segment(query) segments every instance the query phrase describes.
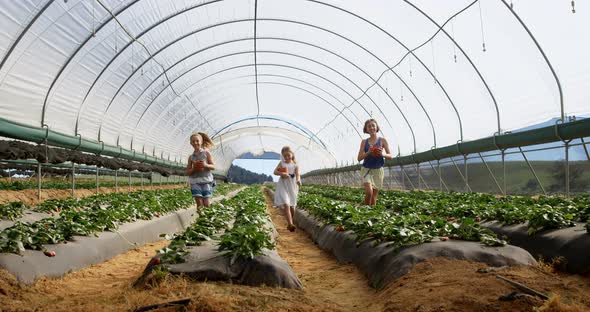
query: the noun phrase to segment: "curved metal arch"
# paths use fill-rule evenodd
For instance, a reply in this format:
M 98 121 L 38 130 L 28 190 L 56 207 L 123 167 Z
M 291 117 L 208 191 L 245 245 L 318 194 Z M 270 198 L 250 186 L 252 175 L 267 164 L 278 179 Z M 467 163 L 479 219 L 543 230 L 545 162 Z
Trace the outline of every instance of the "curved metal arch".
M 525 30 L 532 40 L 538 49 L 549 68 L 556 82 L 558 89 L 560 97 L 561 121 L 564 122 L 565 120 L 564 102 L 563 97 L 563 93 L 560 81 L 552 65 L 538 42 L 526 25 L 516 13 L 505 0 L 502 0 L 502 2 L 515 17 Z
M 345 75 L 333 68 L 321 62 L 305 57 L 295 54 L 286 52 L 274 51 L 258 51 L 258 53 L 269 53 L 276 54 L 287 55 L 300 58 L 316 63 L 325 67 L 331 70 L 347 80 L 360 90 L 363 89 Z M 405 121 L 412 135 L 413 142 L 414 146 L 414 152 L 416 149 L 416 141 L 413 129 L 411 125 L 403 112 L 394 100 L 390 98 L 400 113 L 402 117 Z M 140 117 L 135 127 L 137 128 L 141 120 L 151 105 L 159 96 L 165 89 L 164 89 L 154 97 L 151 102 L 146 108 Z M 381 111 L 380 107 L 367 95 L 367 96 L 375 105 L 379 111 Z M 365 73 L 362 69 L 358 69 Z M 201 79 L 196 82 L 202 81 Z M 208 76 L 202 79 L 208 78 Z M 183 76 L 184 74 L 180 76 L 179 77 Z
M 283 67 L 301 71 L 315 76 L 326 81 L 342 91 L 349 96 L 349 97 L 354 98 L 353 96 L 340 86 L 339 85 L 324 77 L 315 73 L 294 66 L 290 66 L 281 64 L 260 64 L 266 66 L 270 66 Z M 215 75 L 230 70 L 247 67 L 252 66 L 252 64 L 248 64 L 244 65 L 241 65 L 230 68 L 227 68 L 214 73 L 210 75 L 209 76 Z M 188 70 L 185 74 L 199 66 L 200 65 L 197 66 L 192 68 Z M 365 110 L 365 111 L 369 116 L 369 112 Z M 353 111 L 353 115 L 358 119 L 354 113 Z M 198 83 L 198 81 L 194 83 L 191 86 L 197 83 Z
M 286 119 L 274 116 L 268 115 L 260 115 L 258 116 L 253 116 L 242 118 L 227 124 L 223 126 L 214 134 L 211 137 L 212 140 L 216 138 L 221 133 L 226 129 L 236 124 L 251 120 L 258 119 L 256 118 L 282 122 L 290 125 L 300 130 L 304 133 L 310 138 L 315 138 L 315 142 L 320 145 L 327 150 L 327 147 L 323 141 L 317 137 L 313 135 L 311 131 L 305 127 L 293 121 L 290 121 Z
M 134 0 L 120 10 L 114 14 L 115 17 L 111 16 L 103 23 L 99 25 L 96 29 L 94 34 L 90 34 L 78 47 L 73 53 L 66 61 L 61 67 L 59 71 L 56 75 L 50 86 L 47 91 L 44 101 L 43 107 L 42 109 L 41 124 L 44 125 L 45 114 L 48 103 L 48 99 L 51 92 L 54 86 L 58 80 L 61 75 L 69 64 L 77 54 L 95 35 L 95 33 L 99 31 L 118 15 L 120 14 L 141 0 Z
M 434 38 L 439 31 L 442 31 L 453 43 L 460 51 L 468 61 L 475 71 L 484 85 L 490 96 L 494 104 L 496 112 L 497 118 L 498 134 L 501 130 L 500 125 L 500 119 L 499 108 L 496 99 L 483 76 L 475 65 L 471 59 L 458 43 L 445 31 L 443 27 L 451 20 L 471 6 L 480 0 L 474 0 L 471 4 L 455 14 L 450 17 L 444 24 L 440 25 L 426 13 L 407 0 L 403 0 L 408 4 L 427 18 L 435 25 L 440 29 L 438 30 L 427 42 Z M 461 133 L 461 140 L 463 140 L 463 137 Z
M 376 27 L 386 33 L 391 37 L 398 42 L 400 42 L 399 41 L 382 29 L 376 25 L 365 19 L 353 13 L 341 8 L 328 4 L 317 1 L 312 0 L 308 0 L 308 1 L 328 6 L 345 12 L 363 20 L 364 21 Z M 202 4 L 203 5 L 211 4 L 212 3 L 217 2 L 218 1 L 213 1 L 208 3 Z M 174 16 L 184 13 L 184 11 L 182 12 L 178 12 L 173 15 Z M 100 26 L 101 27 L 105 24 L 109 22 L 107 20 L 107 22 Z M 44 106 L 43 110 L 45 111 L 45 103 Z M 48 95 L 52 87 L 51 87 L 47 95 Z M 42 121 L 44 117 L 44 113 L 43 112 L 43 116 Z M 421 61 L 420 62 L 426 67 Z M 153 26 L 154 28 L 157 24 Z M 84 44 L 80 45 L 83 46 Z
M 250 40 L 253 40 L 253 38 L 241 38 L 222 42 L 204 48 L 194 52 L 184 57 L 173 64 L 167 68 L 166 68 L 164 72 L 168 72 L 171 68 L 184 61 L 194 55 L 212 48 L 231 43 Z M 299 43 L 304 44 L 318 48 L 337 56 L 342 59 L 351 64 L 357 68 L 360 68 L 347 59 L 334 52 L 312 44 L 297 40 L 289 39 L 286 38 L 270 37 L 257 38 L 259 39 L 268 40 L 280 40 Z M 107 112 L 113 102 L 115 98 L 121 91 L 124 86 L 130 79 L 134 75 L 135 71 L 118 89 L 105 110 L 105 114 Z M 182 39 L 187 36 L 183 36 L 173 41 L 154 53 L 153 56 L 157 55 L 166 48 Z M 160 74 L 159 76 L 155 77 L 153 81 L 142 92 L 137 98 L 141 97 L 150 86 L 164 74 Z M 147 63 L 149 59 L 137 67 L 137 72 L 143 65 Z M 80 115 L 78 114 L 76 121 L 76 129 L 77 127 Z M 410 87 L 404 82 L 412 94 L 414 94 Z M 421 103 L 418 98 L 414 95 L 414 96 L 419 103 Z M 131 105 L 134 106 L 138 99 Z M 104 116 L 101 120 L 101 126 L 102 122 Z M 369 78 L 369 75 L 365 73 Z M 344 103 L 343 106 L 347 106 Z
M 318 95 L 306 89 L 302 88 L 292 85 L 284 83 L 274 82 L 256 82 L 259 84 L 277 85 L 289 87 L 308 93 L 314 96 L 327 103 L 331 106 L 335 108 L 339 113 L 337 116 L 342 115 L 352 126 L 352 122 L 344 115 L 340 113 L 347 108 L 340 109 L 342 110 L 337 109 L 330 103 L 325 99 Z M 358 129 L 354 128 L 359 138 L 362 138 L 362 136 L 358 131 Z M 319 132 L 319 131 L 313 134 L 313 135 L 317 136 Z M 343 134 L 340 130 L 339 132 L 338 130 L 339 134 Z
M 285 19 L 262 18 L 258 18 L 258 20 L 265 21 L 271 21 L 292 23 L 300 25 L 303 25 L 330 33 L 339 37 L 357 46 L 370 54 L 374 57 L 378 59 L 381 63 L 388 67 L 389 66 L 374 54 L 359 44 L 352 40 L 340 34 L 335 32 L 312 24 L 301 22 Z M 180 37 L 175 41 L 171 43 L 173 43 L 183 38 L 204 30 L 219 26 L 222 26 L 234 23 L 241 22 L 246 22 L 253 21 L 253 19 L 241 19 L 243 20 L 238 20 L 226 22 L 208 26 Z M 443 91 L 447 97 L 452 106 L 456 109 L 454 103 L 449 96 L 443 86 L 439 82 L 439 86 Z M 108 66 L 112 63 L 114 59 L 107 64 L 103 70 L 97 77 L 95 81 L 92 85 L 87 95 L 92 87 L 104 72 Z M 161 23 L 166 22 L 166 19 L 158 22 L 150 27 L 150 29 L 155 27 Z M 153 57 L 150 57 L 142 64 L 137 68 L 135 72 L 130 75 L 133 76 L 137 70 Z M 420 61 L 420 62 L 435 79 L 437 79 L 435 75 Z M 460 126 L 462 123 L 460 117 L 457 112 Z M 122 48 L 120 53 L 130 45 L 126 45 L 126 46 Z M 399 42 L 396 38 L 389 34 L 387 34 L 391 37 L 398 42 Z M 392 70 L 391 71 L 399 78 L 397 79 L 403 80 Z M 385 120 L 389 123 L 388 118 L 384 115 Z M 159 78 L 162 75 L 158 75 L 154 80 Z M 145 34 L 147 30 L 143 32 L 142 31 L 141 35 Z M 409 88 L 405 82 L 404 80 L 404 85 Z M 379 106 L 375 104 L 376 107 L 380 110 Z M 429 121 L 431 122 L 430 117 L 428 117 Z M 140 38 L 140 34 L 136 37 Z M 422 106 L 421 102 L 418 103 Z M 119 55 L 117 54 L 115 58 Z M 363 94 L 367 93 L 365 91 Z M 177 14 L 181 14 L 180 12 Z
M 305 92 L 309 93 L 325 102 L 329 105 L 336 109 L 331 103 L 322 97 L 313 92 L 307 90 L 299 87 L 287 84 L 280 84 L 282 85 L 298 89 Z M 182 121 L 176 128 L 171 131 L 170 130 L 171 136 L 169 137 L 174 138 L 178 137 L 178 134 L 176 134 L 179 128 L 184 128 L 182 127 L 186 124 Z M 185 116 L 185 119 L 188 121 L 193 120 L 193 116 L 199 112 L 194 112 L 190 114 Z M 249 75 L 245 76 L 241 76 L 233 79 L 232 80 L 239 78 L 249 77 L 253 77 L 253 75 Z M 271 84 L 273 83 L 263 82 L 257 82 L 260 84 Z M 345 116 L 344 116 L 351 125 L 353 123 Z M 358 136 L 361 137 L 361 134 L 356 130 Z M 328 95 L 332 96 L 331 94 L 326 92 Z M 263 74 L 259 76 L 266 76 Z M 310 140 L 313 137 L 309 137 Z M 284 76 L 286 78 L 290 78 L 285 76 Z
M 299 56 L 294 54 L 284 52 L 268 51 L 257 51 L 260 53 L 269 53 L 282 54 L 289 55 L 306 59 L 313 62 L 317 63 L 326 67 L 338 74 L 347 80 L 360 90 L 363 90 L 359 86 L 347 77 L 338 71 L 331 67 L 320 62 L 304 57 Z M 165 89 L 162 89 L 152 100 L 141 115 L 135 126 L 136 129 L 144 115 L 154 102 Z M 413 130 L 411 126 L 405 117 L 401 109 L 400 112 L 406 121 L 410 130 L 413 134 Z M 194 69 L 193 68 L 175 78 L 174 82 L 175 81 Z M 214 73 L 207 76 L 195 82 L 195 84 L 216 74 L 218 74 Z M 375 105 L 380 111 L 381 111 L 378 105 L 368 96 L 367 96 Z M 413 136 L 414 142 L 415 147 L 415 137 Z M 252 51 L 248 51 L 250 52 L 245 53 L 252 53 Z M 259 65 L 265 65 L 264 63 Z M 239 53 L 244 53 L 243 51 Z
M 122 88 L 140 68 L 148 62 L 152 58 L 173 44 L 183 39 L 199 32 L 221 26 L 230 25 L 228 24 L 243 22 L 250 22 L 254 19 L 244 19 L 232 21 L 224 22 L 208 26 L 194 31 L 177 38 L 163 47 L 148 58 L 140 65 L 135 70 L 125 81 L 115 94 L 109 103 L 105 111 L 105 115 L 113 102 L 115 97 L 121 92 Z M 301 24 L 328 32 L 343 38 L 366 51 L 379 60 L 382 64 L 386 65 L 382 60 L 362 46 L 351 40 L 343 36 L 329 30 L 313 25 L 290 20 L 272 19 L 258 19 L 261 20 L 269 20 L 283 22 L 288 22 L 297 24 Z M 163 71 L 163 73 L 155 77 L 152 81 L 137 98 L 141 97 L 150 86 L 158 79 L 168 71 L 168 69 L 176 65 L 191 56 L 208 49 L 223 44 L 221 43 L 197 51 L 187 56 Z M 85 100 L 93 87 L 107 68 L 114 60 L 114 59 L 107 64 L 103 70 L 97 77 L 89 89 L 84 99 Z M 102 122 L 104 119 L 104 113 L 99 127 L 99 140 L 102 126 Z M 382 113 L 384 118 L 391 127 L 391 125 L 387 117 Z M 156 24 L 151 27 L 152 28 L 156 27 L 159 23 L 163 23 L 165 19 Z M 120 53 L 130 45 L 127 45 L 122 48 Z M 375 102 L 371 100 L 380 111 L 381 111 L 379 107 Z M 79 114 L 75 122 L 78 124 Z M 148 31 L 144 31 L 141 35 L 145 34 Z M 138 99 L 131 105 L 134 106 Z M 116 54 L 114 58 L 118 57 Z
M 27 25 L 22 31 L 17 38 L 12 44 L 0 63 L 0 71 L 1 71 L 5 63 L 9 58 L 14 49 L 19 43 L 20 41 L 28 31 L 29 29 L 36 21 L 45 11 L 54 1 L 55 0 L 49 0 L 45 5 L 34 17 Z
M 169 132 L 172 134 L 171 137 L 175 138 L 179 136 L 179 134 L 175 134 L 179 131 L 179 128 L 183 128 L 190 120 L 193 120 L 193 116 L 199 112 L 194 112 L 188 115 L 185 115 L 186 122 L 182 122 L 171 131 Z M 262 74 L 258 76 L 262 76 L 260 77 L 268 76 L 277 76 L 275 75 L 270 75 Z M 246 77 L 250 77 L 253 75 L 250 75 L 246 76 L 241 76 L 240 78 Z M 293 78 L 285 76 L 281 76 L 281 77 L 294 79 L 295 78 Z M 329 95 L 332 96 L 331 94 L 327 92 L 320 88 L 323 91 Z M 303 82 L 305 82 L 298 79 L 295 79 L 296 80 Z
M 290 132 L 296 135 L 304 137 L 298 132 L 294 131 L 290 129 L 277 127 L 265 126 L 256 126 L 254 127 L 247 127 L 231 130 L 220 135 L 219 137 L 230 134 L 233 132 L 238 131 L 250 129 L 280 129 L 281 131 L 285 131 Z M 328 150 L 321 146 L 322 150 L 323 150 L 335 160 L 335 156 Z M 306 149 L 311 152 L 314 152 L 308 148 L 306 146 L 302 146 Z M 237 157 L 232 160 L 233 163 L 233 160 L 238 159 Z M 238 154 L 236 153 L 234 152 L 234 154 Z
M 55 84 L 66 68 L 77 54 L 95 35 L 92 34 L 86 38 L 70 56 L 62 66 L 52 82 L 46 94 L 42 111 L 41 123 L 44 124 L 45 113 L 48 102 L 49 95 Z M 141 0 L 134 0 L 105 20 L 105 22 L 101 24 L 96 28 L 95 33 L 99 31 L 117 16 L 133 6 Z M 184 13 L 193 9 L 197 9 L 197 8 L 223 1 L 224 0 L 212 0 L 212 1 L 200 4 L 187 8 L 172 15 L 162 21 L 164 21 Z M 98 77 L 102 75 L 114 60 L 128 47 L 133 43 L 132 39 L 128 44 L 123 47 L 105 66 Z M 144 31 L 137 35 L 135 39 L 140 37 L 161 23 L 158 23 L 145 29 Z M 85 96 L 83 102 L 84 102 L 90 91 L 98 79 L 93 82 L 93 83 L 89 89 L 89 91 Z
M 355 17 L 361 20 L 377 29 L 382 32 L 395 41 L 408 51 L 408 53 L 412 54 L 419 62 L 438 83 L 437 84 L 441 89 L 449 101 L 456 110 L 454 103 L 451 99 L 446 90 L 437 78 L 435 74 L 426 66 L 419 57 L 414 54 L 412 50 L 411 50 L 395 37 L 388 32 L 377 25 L 357 14 L 342 8 L 336 6 L 331 4 L 326 3 L 316 0 L 302 0 L 330 7 L 339 10 Z M 389 70 L 394 71 L 392 67 L 387 66 Z M 460 125 L 462 125 L 459 114 L 458 116 Z M 461 140 L 463 139 L 462 128 L 461 130 Z
M 122 90 L 122 89 L 133 76 L 146 64 L 157 55 L 159 54 L 169 47 L 181 40 L 198 33 L 210 29 L 235 23 L 252 21 L 254 19 L 244 19 L 242 20 L 228 21 L 208 26 L 186 34 L 177 38 L 165 45 L 157 51 L 149 56 L 144 62 L 137 66 L 117 90 L 109 102 L 105 110 L 105 114 L 108 111 L 115 99 Z M 76 121 L 76 130 L 82 109 L 88 96 L 98 81 L 107 69 L 114 61 L 130 44 L 129 44 L 124 47 L 122 47 L 119 53 L 114 56 L 108 64 L 106 64 L 102 71 L 97 76 L 86 93 L 79 109 Z M 180 63 L 184 58 L 168 68 L 163 70 L 162 74 L 156 76 L 148 86 L 148 88 L 157 80 L 164 75 L 165 75 L 168 69 Z M 148 28 L 152 29 L 169 19 L 164 19 L 158 23 Z M 217 44 L 206 48 L 198 50 L 195 54 L 217 46 Z M 138 97 L 141 97 L 147 89 L 146 87 Z M 147 30 L 141 33 L 141 35 L 145 34 Z M 137 36 L 139 39 L 140 35 Z M 189 10 L 185 10 L 184 12 Z M 215 0 L 220 1 L 222 0 Z
M 302 71 L 320 78 L 326 81 L 335 86 L 341 90 L 352 98 L 354 98 L 353 96 L 340 86 L 332 81 L 322 76 L 312 72 L 297 67 L 278 64 L 264 64 L 266 65 L 284 67 Z M 180 78 L 186 74 L 202 65 L 214 60 L 233 55 L 247 53 L 251 53 L 251 50 L 246 52 L 241 52 L 229 54 L 212 59 L 206 62 L 200 64 L 186 71 L 182 74 L 178 76 L 175 80 Z M 230 68 L 221 70 L 210 75 L 204 78 L 203 79 L 210 77 L 228 70 L 250 66 L 252 64 L 243 65 L 237 66 Z M 156 97 L 151 101 L 149 105 L 161 94 L 163 90 L 161 90 Z M 361 105 L 362 109 L 369 115 L 370 115 L 368 111 Z M 148 106 L 142 115 L 143 116 L 149 107 Z M 194 83 L 193 85 L 201 81 L 202 79 Z M 126 119 L 130 110 L 126 113 Z M 137 126 L 140 120 L 138 120 Z M 378 105 L 373 102 L 376 106 Z
M 242 68 L 246 67 L 253 66 L 253 64 L 246 64 L 224 69 L 209 75 L 208 76 L 196 81 L 185 89 L 185 90 L 180 93 L 185 93 L 188 89 L 192 87 L 201 81 L 210 77 L 233 69 Z M 353 96 L 349 94 L 343 89 L 329 80 L 323 77 L 316 74 L 299 68 L 286 65 L 278 64 L 258 64 L 264 66 L 274 66 L 290 68 L 297 70 L 303 71 L 308 73 L 313 74 L 333 84 L 338 87 L 344 92 L 345 92 L 351 97 Z M 349 117 L 343 116 L 355 130 L 360 138 L 360 134 L 352 122 L 347 118 Z M 324 100 L 327 104 L 331 106 L 337 111 L 340 110 L 328 101 L 318 96 L 320 98 Z M 191 120 L 192 115 L 188 116 L 184 116 L 186 120 Z M 333 97 L 335 97 L 329 93 L 325 91 L 325 92 Z M 195 68 L 188 70 L 187 73 L 191 71 Z M 315 94 L 311 92 L 306 90 L 306 92 L 310 93 Z M 353 111 L 353 115 L 357 118 Z M 136 127 L 140 121 L 139 119 Z M 314 137 L 318 135 L 313 134 Z M 346 107 L 342 108 L 346 110 Z
M 141 93 L 134 102 L 126 114 L 128 117 L 129 112 L 137 102 L 142 95 L 163 75 L 167 72 L 173 67 L 191 57 L 203 51 L 219 46 L 230 43 L 248 40 L 252 40 L 254 38 L 241 38 L 239 39 L 231 40 L 223 42 L 201 49 L 190 54 L 184 57 L 164 70 L 164 73 L 157 76 L 153 80 Z M 113 102 L 116 95 L 121 92 L 122 88 L 131 77 L 131 75 L 121 86 L 117 91 L 114 96 L 105 110 L 105 114 L 101 118 L 99 129 L 99 138 L 100 136 L 100 131 L 104 117 L 109 108 Z M 268 39 L 282 40 L 289 41 L 298 42 L 306 44 L 306 43 L 295 40 L 288 39 L 282 38 L 268 37 Z M 166 47 L 182 39 L 181 37 L 173 42 L 167 45 Z M 154 53 L 154 56 L 160 53 L 164 48 Z M 140 65 L 136 71 L 147 62 L 147 60 L 142 64 Z M 78 123 L 79 115 L 78 115 L 76 123 Z M 338 55 L 341 59 L 346 59 L 344 58 Z M 263 38 L 267 40 L 267 37 Z M 330 53 L 334 53 L 330 51 Z M 347 60 L 347 62 L 351 62 Z M 355 98 L 351 96 L 351 98 Z
M 329 92 L 320 87 L 319 87 L 304 80 L 287 76 L 282 75 L 270 74 L 258 74 L 259 77 L 275 77 L 293 80 L 318 89 L 332 98 L 344 106 L 346 105 L 336 97 Z M 153 130 L 156 125 L 160 123 L 161 117 L 157 121 L 153 123 L 151 127 L 146 132 L 146 134 L 149 138 L 154 130 Z M 183 111 L 185 114 L 185 120 L 192 120 L 194 115 L 200 112 L 195 112 L 187 114 Z M 183 123 L 180 123 L 169 132 L 172 134 L 176 133 L 178 129 L 184 125 Z M 253 75 L 243 75 L 231 79 L 231 80 L 244 78 L 249 77 L 253 77 Z M 362 122 L 353 111 L 352 115 L 356 118 L 358 122 Z M 163 111 L 160 116 L 163 116 L 167 113 Z M 353 127 L 358 134 L 361 135 L 355 127 Z M 174 106 L 176 104 L 170 104 L 168 107 Z M 207 106 L 215 106 L 215 104 L 210 104 Z M 179 111 L 174 115 L 178 115 Z M 228 79 L 224 82 L 229 81 Z

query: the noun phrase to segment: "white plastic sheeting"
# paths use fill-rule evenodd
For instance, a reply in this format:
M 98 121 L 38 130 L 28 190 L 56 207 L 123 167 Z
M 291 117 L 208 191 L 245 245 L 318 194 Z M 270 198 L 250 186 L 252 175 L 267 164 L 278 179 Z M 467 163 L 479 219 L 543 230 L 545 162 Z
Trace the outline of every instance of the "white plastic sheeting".
M 483 0 L 477 1 L 426 1 L 232 0 L 186 1 L 136 0 L 81 0 L 27 1 L 8 0 L 0 2 L 0 117 L 17 122 L 53 130 L 184 162 L 191 150 L 187 137 L 194 131 L 208 132 L 218 143 L 214 151 L 220 172 L 225 172 L 233 159 L 246 152 L 279 151 L 283 145 L 292 145 L 305 171 L 355 162 L 365 120 L 374 116 L 397 154 L 406 155 L 531 125 L 556 117 L 589 113 L 590 67 L 587 56 L 590 45 L 590 4 L 586 1 Z

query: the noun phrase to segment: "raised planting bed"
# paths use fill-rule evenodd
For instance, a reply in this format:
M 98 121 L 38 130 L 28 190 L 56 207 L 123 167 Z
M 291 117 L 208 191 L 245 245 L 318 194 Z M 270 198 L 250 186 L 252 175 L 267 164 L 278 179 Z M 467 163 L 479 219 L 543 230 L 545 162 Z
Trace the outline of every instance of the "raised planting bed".
M 232 198 L 225 200 L 204 210 L 202 215 L 183 233 L 175 236 L 170 246 L 161 250 L 159 254 L 149 262 L 141 278 L 134 284 L 139 287 L 149 281 L 150 275 L 154 270 L 163 270 L 173 274 L 181 274 L 197 280 L 220 280 L 255 286 L 264 285 L 268 286 L 301 289 L 302 285 L 288 264 L 280 258 L 274 247 L 274 241 L 277 233 L 267 216 L 265 203 L 258 187 L 251 187 Z
M 415 264 L 430 258 L 442 256 L 448 258 L 483 262 L 493 266 L 527 265 L 536 264 L 535 259 L 525 250 L 516 246 L 506 245 L 490 231 L 481 228 L 476 221 L 464 219 L 461 223 L 451 220 L 430 219 L 423 215 L 395 213 L 378 207 L 356 206 L 349 203 L 323 198 L 317 195 L 301 194 L 298 202 L 306 210 L 296 209 L 295 223 L 300 228 L 307 232 L 319 247 L 334 254 L 339 261 L 354 263 L 367 276 L 372 287 L 381 288 L 410 271 Z
M 125 202 L 118 196 L 112 202 L 88 207 L 71 209 L 65 206 L 60 209 L 59 215 L 54 218 L 46 218 L 30 224 L 19 222 L 0 232 L 0 245 L 4 253 L 0 253 L 0 267 L 14 274 L 20 282 L 31 283 L 41 276 L 58 277 L 68 272 L 101 262 L 142 244 L 159 240 L 162 233 L 171 234 L 183 230 L 198 216 L 189 189 L 175 190 L 146 191 L 123 194 L 129 198 Z M 223 199 L 219 196 L 212 201 Z M 233 196 L 232 192 L 226 196 Z
M 529 229 L 528 224 L 506 225 L 499 222 L 490 221 L 482 223 L 482 227 L 492 230 L 500 236 L 505 237 L 512 244 L 525 249 L 538 259 L 553 263 L 558 269 L 572 273 L 586 274 L 590 273 L 590 236 L 586 231 L 584 224 L 579 223 L 572 227 L 550 230 L 541 231 L 531 235 L 528 231 Z
M 392 191 L 381 191 L 378 207 L 395 212 L 409 212 L 436 217 L 445 220 L 452 220 L 457 223 L 476 221 L 482 228 L 491 230 L 500 237 L 504 238 L 511 244 L 525 249 L 538 259 L 551 262 L 557 259 L 558 268 L 567 272 L 587 274 L 590 270 L 590 235 L 588 231 L 590 227 L 590 196 L 580 195 L 572 198 L 546 197 L 542 196 L 536 199 L 528 197 L 507 197 L 497 198 L 489 194 L 429 192 L 417 191 L 408 192 Z M 355 188 L 324 186 L 305 186 L 303 192 L 352 203 L 358 203 L 362 200 L 363 190 Z

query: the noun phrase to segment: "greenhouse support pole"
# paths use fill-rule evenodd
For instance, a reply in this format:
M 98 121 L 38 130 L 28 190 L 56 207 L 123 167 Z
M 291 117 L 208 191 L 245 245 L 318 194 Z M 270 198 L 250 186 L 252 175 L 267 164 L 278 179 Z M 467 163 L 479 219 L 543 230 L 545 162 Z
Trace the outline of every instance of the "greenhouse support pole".
M 41 186 L 42 182 L 41 173 L 41 163 L 38 163 L 38 178 L 37 176 L 38 184 L 38 200 L 41 200 Z
M 433 171 L 438 174 L 439 180 L 439 191 L 443 192 L 442 187 L 444 186 L 447 192 L 449 191 L 447 186 L 443 179 L 442 178 L 442 174 L 440 168 L 440 160 L 437 160 L 438 173 L 437 171 L 434 167 L 430 161 L 428 161 L 429 164 Z
M 415 187 L 410 178 L 402 167 L 402 169 L 401 167 L 403 173 L 406 177 L 408 181 L 409 182 L 412 189 L 413 191 L 415 188 Z
M 584 137 L 580 138 L 582 143 L 583 148 L 585 152 L 587 159 L 588 160 L 590 160 L 590 152 L 589 154 L 585 141 L 584 143 L 584 138 L 582 138 Z
M 150 171 L 150 187 L 153 191 L 153 177 L 154 179 L 153 173 L 154 172 Z
M 72 162 L 72 168 L 71 175 L 72 173 L 71 184 L 72 188 L 71 190 L 71 194 L 74 199 L 75 195 L 75 163 Z
M 395 184 L 396 182 L 398 188 L 402 187 L 401 186 L 400 182 L 397 179 L 395 175 L 395 171 L 392 175 L 392 167 L 389 167 L 390 175 L 395 181 Z
M 426 181 L 422 176 L 419 176 L 419 180 L 421 179 L 423 184 L 424 184 L 426 190 L 429 190 L 430 188 L 430 187 Z
M 99 168 L 100 167 L 96 166 L 96 194 L 99 194 Z
M 443 192 L 442 191 L 442 176 L 440 164 L 440 159 L 437 159 L 437 163 L 439 179 L 439 191 Z
M 464 181 L 467 188 L 467 191 L 471 191 L 471 190 L 468 185 L 464 175 L 463 174 L 460 170 L 453 158 L 452 157 L 450 158 L 455 167 L 463 180 Z
M 532 166 L 528 160 L 526 156 L 521 147 L 518 147 L 523 157 L 529 168 L 533 174 L 539 185 L 542 190 L 543 194 L 547 195 L 546 194 L 546 192 L 541 182 Z
M 143 176 L 143 172 L 140 172 L 141 185 L 141 189 L 144 190 L 144 185 Z
M 506 172 L 505 153 L 505 149 L 502 149 L 501 152 L 502 165 L 503 173 L 503 181 L 504 191 L 503 195 L 505 195 L 505 197 L 508 193 L 507 187 Z
M 401 173 L 402 190 L 405 190 L 405 178 L 403 170 L 403 165 L 400 166 L 401 171 L 402 175 Z
M 465 179 L 465 187 L 466 193 L 469 189 L 469 192 L 471 189 L 469 185 L 468 175 L 468 171 L 467 156 L 466 154 L 463 155 L 464 159 L 464 163 Z
M 128 183 L 129 191 L 131 191 L 131 172 L 132 171 L 128 170 Z
M 421 180 L 420 171 L 420 164 L 418 163 L 416 163 L 416 170 L 418 178 L 418 189 L 421 189 L 421 185 L 420 178 Z
M 118 173 L 119 169 L 115 170 L 115 192 L 118 193 Z
M 481 153 L 478 153 L 479 156 L 485 166 L 490 174 L 494 182 L 500 191 L 500 193 L 504 194 L 505 195 L 504 191 L 503 191 L 498 182 L 495 176 L 491 170 L 491 169 L 488 165 L 484 158 L 482 157 Z
M 565 193 L 567 199 L 570 195 L 570 181 L 569 160 L 569 143 L 573 140 L 571 139 L 564 139 L 560 134 L 558 126 L 559 120 L 555 125 L 555 134 L 558 139 L 562 141 L 565 145 Z M 562 121 L 561 121 L 563 124 L 563 112 L 562 115 Z M 571 117 L 570 120 L 571 122 Z
M 570 141 L 569 140 L 564 142 L 565 144 L 565 184 L 566 198 L 570 198 L 570 182 L 569 153 L 569 145 Z

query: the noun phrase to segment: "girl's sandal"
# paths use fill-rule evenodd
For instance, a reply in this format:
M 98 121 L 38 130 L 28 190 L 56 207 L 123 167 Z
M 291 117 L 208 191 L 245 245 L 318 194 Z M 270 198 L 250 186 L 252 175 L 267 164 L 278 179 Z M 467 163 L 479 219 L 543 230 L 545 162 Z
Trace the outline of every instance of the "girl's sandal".
M 293 224 L 289 224 L 287 227 L 287 228 L 290 232 L 294 232 L 296 228 Z

